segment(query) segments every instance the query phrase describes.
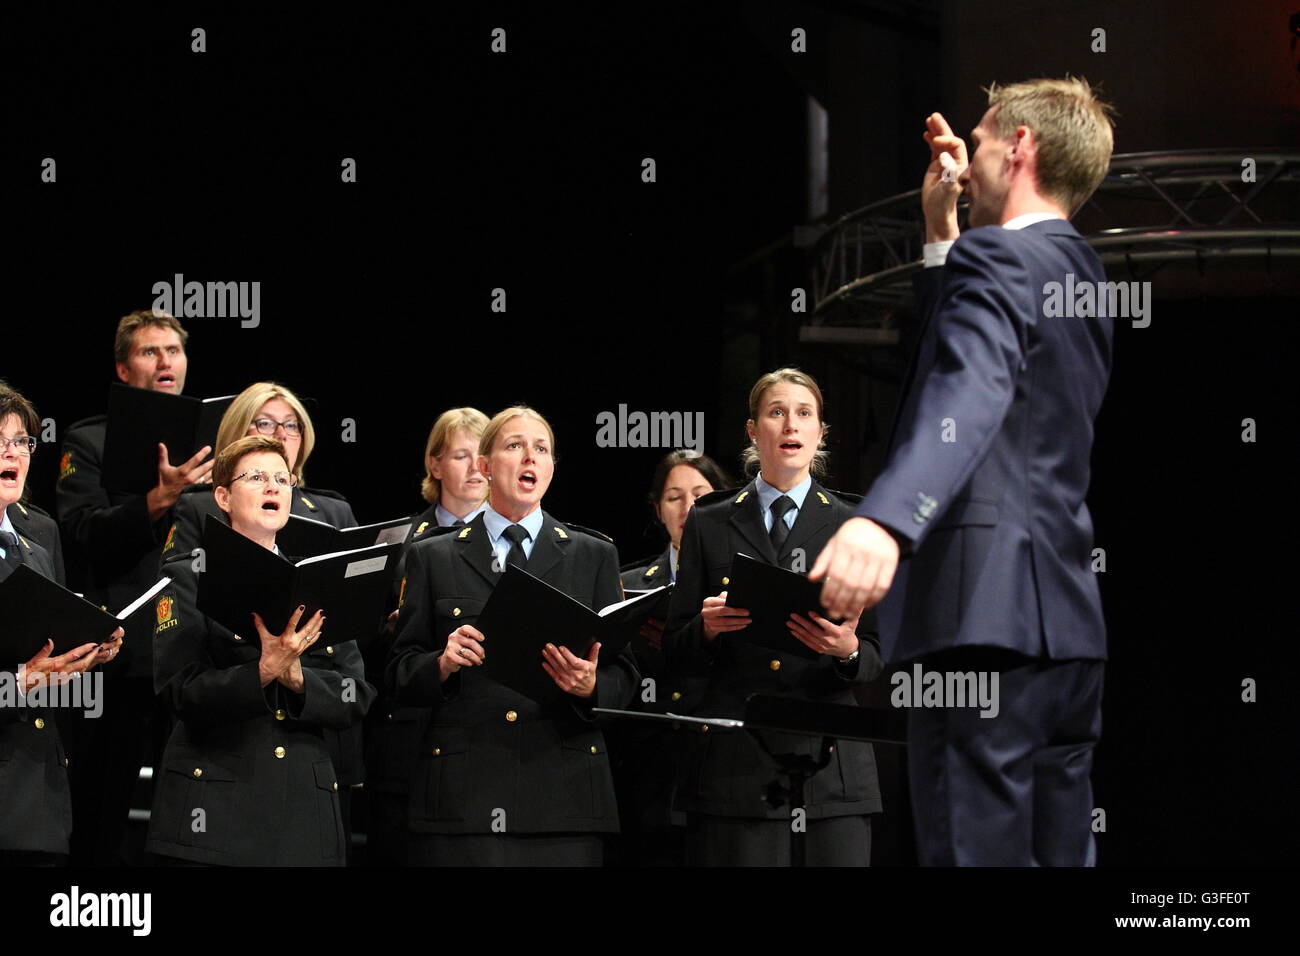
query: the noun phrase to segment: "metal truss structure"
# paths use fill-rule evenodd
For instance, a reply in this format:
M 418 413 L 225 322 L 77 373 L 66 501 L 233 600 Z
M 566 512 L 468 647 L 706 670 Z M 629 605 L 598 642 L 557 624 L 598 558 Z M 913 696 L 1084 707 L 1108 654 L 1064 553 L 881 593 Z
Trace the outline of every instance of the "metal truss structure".
M 1108 177 L 1072 221 L 1097 251 L 1112 278 L 1126 270 L 1129 278 L 1149 278 L 1166 266 L 1190 263 L 1203 277 L 1212 264 L 1231 261 L 1300 276 L 1300 152 L 1287 150 L 1221 150 L 1128 153 L 1113 157 Z M 897 342 L 895 313 L 911 305 L 910 275 L 920 269 L 924 230 L 919 188 L 863 207 L 820 229 L 811 226 L 796 231 L 796 244 L 811 249 L 815 308 L 800 331 L 800 341 L 847 345 L 891 345 Z

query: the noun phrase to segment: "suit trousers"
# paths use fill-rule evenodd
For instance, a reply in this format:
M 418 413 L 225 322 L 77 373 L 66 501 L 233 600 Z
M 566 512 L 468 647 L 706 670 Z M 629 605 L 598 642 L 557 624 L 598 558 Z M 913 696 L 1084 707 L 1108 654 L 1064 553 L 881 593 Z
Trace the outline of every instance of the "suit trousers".
M 792 824 L 786 820 L 732 818 L 696 813 L 687 813 L 686 850 L 687 864 L 693 866 L 787 867 L 791 865 Z M 806 821 L 806 831 L 801 838 L 805 841 L 805 865 L 810 866 L 866 867 L 870 864 L 872 823 L 870 815 L 848 815 Z
M 989 647 L 962 647 L 922 657 L 923 672 L 994 672 L 998 673 L 997 716 L 981 717 L 979 706 L 914 708 L 908 719 L 908 766 L 919 861 L 922 865 L 1079 866 L 1095 864 L 1092 824 L 1093 803 L 1090 776 L 1094 748 L 1100 736 L 1103 660 L 1047 660 Z

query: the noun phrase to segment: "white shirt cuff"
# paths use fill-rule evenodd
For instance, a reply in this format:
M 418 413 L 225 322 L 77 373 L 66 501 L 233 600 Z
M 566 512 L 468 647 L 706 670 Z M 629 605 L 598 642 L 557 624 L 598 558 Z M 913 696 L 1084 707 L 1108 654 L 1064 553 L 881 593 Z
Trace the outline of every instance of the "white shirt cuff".
M 947 253 L 956 240 L 947 240 L 923 244 L 923 252 L 924 268 L 930 268 L 945 265 Z

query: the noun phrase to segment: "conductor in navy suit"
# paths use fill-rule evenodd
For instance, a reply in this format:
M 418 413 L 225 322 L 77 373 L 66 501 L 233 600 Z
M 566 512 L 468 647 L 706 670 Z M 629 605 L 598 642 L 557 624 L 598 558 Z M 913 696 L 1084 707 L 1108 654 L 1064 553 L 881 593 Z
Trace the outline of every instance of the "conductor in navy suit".
M 1062 317 L 1045 303 L 1054 285 L 1104 283 L 1101 261 L 1068 221 L 1098 186 L 1107 171 L 1114 139 L 1108 109 L 1082 79 L 1040 79 L 989 89 L 988 109 L 974 131 L 972 157 L 939 113 L 926 120 L 931 159 L 921 191 L 926 223 L 925 269 L 915 282 L 923 321 L 883 468 L 862 501 L 820 555 L 809 577 L 824 581 L 823 602 L 833 617 L 876 603 L 885 659 L 930 672 L 999 674 L 997 716 L 982 716 L 979 706 L 918 707 L 909 712 L 908 764 L 920 862 L 926 865 L 1090 865 L 1094 862 L 1090 768 L 1099 730 L 1106 631 L 1092 562 L 1093 530 L 1087 504 L 1094 421 L 1104 397 L 1111 364 L 1113 317 Z M 962 190 L 970 197 L 970 228 L 959 236 L 955 204 Z M 956 182 L 943 181 L 945 164 L 955 168 Z

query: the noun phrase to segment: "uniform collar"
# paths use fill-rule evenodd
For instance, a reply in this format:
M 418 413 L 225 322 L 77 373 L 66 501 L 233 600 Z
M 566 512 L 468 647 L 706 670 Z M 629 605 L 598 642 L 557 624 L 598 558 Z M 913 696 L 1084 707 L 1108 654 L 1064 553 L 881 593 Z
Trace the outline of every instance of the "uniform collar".
M 811 474 L 802 482 L 787 492 L 783 492 L 767 483 L 759 473 L 754 480 L 755 488 L 763 513 L 768 512 L 773 502 L 783 494 L 793 500 L 797 509 L 802 509 L 804 501 L 812 485 Z
M 485 503 L 482 512 L 485 527 L 488 533 L 491 545 L 495 548 L 497 541 L 508 526 L 512 525 L 510 521 L 495 511 L 490 505 Z M 528 531 L 531 540 L 535 545 L 538 541 L 544 521 L 542 509 L 540 505 L 518 523 Z
M 488 507 L 485 501 L 477 508 L 462 519 L 447 510 L 439 503 L 435 506 L 436 521 L 439 527 L 452 527 L 458 520 L 468 524 Z

